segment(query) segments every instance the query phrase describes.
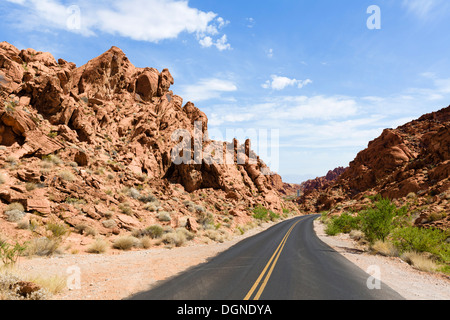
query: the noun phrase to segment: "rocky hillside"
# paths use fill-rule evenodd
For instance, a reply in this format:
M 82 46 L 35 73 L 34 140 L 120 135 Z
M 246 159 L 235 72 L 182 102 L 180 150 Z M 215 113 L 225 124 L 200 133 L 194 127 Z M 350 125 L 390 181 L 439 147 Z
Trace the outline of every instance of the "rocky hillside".
M 305 194 L 300 201 L 303 210 L 321 211 L 333 209 L 339 211 L 352 208 L 357 211 L 366 201 L 365 196 L 378 194 L 386 198 L 392 199 L 401 205 L 409 204 L 411 211 L 417 215 L 417 224 L 431 223 L 439 227 L 446 228 L 450 227 L 450 179 L 450 106 L 439 111 L 425 115 L 420 118 L 395 129 L 385 129 L 381 136 L 370 142 L 367 148 L 359 153 L 348 169 L 339 176 L 338 180 L 323 190 L 313 189 Z
M 344 173 L 347 168 L 339 167 L 337 168 L 329 171 L 326 176 L 320 177 L 316 177 L 318 178 L 308 180 L 302 183 L 300 187 L 301 187 L 302 191 L 305 192 L 313 190 L 319 190 L 324 189 L 329 186 L 334 182 Z
M 39 226 L 32 231 L 44 236 L 46 231 L 44 226 L 49 223 L 64 223 L 74 231 L 95 230 L 95 234 L 111 236 L 157 224 L 174 228 L 183 227 L 193 231 L 211 226 L 223 233 L 240 228 L 253 220 L 251 208 L 262 206 L 279 214 L 297 209 L 292 204 L 283 202 L 274 186 L 281 180 L 277 175 L 264 175 L 270 171 L 259 157 L 255 163 L 249 161 L 250 141 L 228 143 L 208 141 L 207 134 L 208 117 L 191 102 L 184 103 L 182 98 L 169 90 L 174 81 L 168 69 L 160 71 L 152 68 L 136 68 L 119 48 L 113 47 L 102 55 L 79 67 L 62 59 L 56 61 L 50 53 L 38 52 L 32 49 L 20 50 L 3 41 L 0 45 L 0 234 L 19 238 L 32 236 L 28 225 Z M 215 149 L 208 154 L 214 161 L 193 162 L 194 158 L 184 147 L 198 146 L 203 150 Z M 179 129 L 194 136 L 196 123 L 200 123 L 202 141 L 174 139 L 172 135 Z M 173 152 L 185 160 L 182 164 L 174 163 Z M 233 160 L 223 165 L 225 158 Z M 181 143 L 184 149 L 176 149 Z

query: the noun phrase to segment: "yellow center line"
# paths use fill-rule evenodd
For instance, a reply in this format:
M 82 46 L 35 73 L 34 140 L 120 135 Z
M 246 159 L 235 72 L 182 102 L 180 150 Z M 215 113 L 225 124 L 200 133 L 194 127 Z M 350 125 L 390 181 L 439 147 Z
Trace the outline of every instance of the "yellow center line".
M 297 221 L 289 230 L 284 237 L 272 256 L 267 264 L 250 290 L 246 296 L 245 296 L 244 300 L 250 300 L 250 298 L 253 294 L 256 289 L 259 285 L 266 272 L 270 268 L 270 269 L 263 282 L 254 299 L 255 300 L 259 300 L 259 299 L 267 284 L 276 265 L 278 260 L 290 234 L 294 228 L 300 221 Z M 273 265 L 272 263 L 273 260 Z

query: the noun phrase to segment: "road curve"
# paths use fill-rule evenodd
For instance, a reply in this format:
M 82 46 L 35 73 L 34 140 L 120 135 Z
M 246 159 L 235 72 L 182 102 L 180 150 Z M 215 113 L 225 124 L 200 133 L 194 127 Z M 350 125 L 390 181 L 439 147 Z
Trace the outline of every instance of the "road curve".
M 282 222 L 259 234 L 244 240 L 207 262 L 191 269 L 178 276 L 164 282 L 149 291 L 143 292 L 129 298 L 133 300 L 399 300 L 404 298 L 381 282 L 381 289 L 369 289 L 367 283 L 370 276 L 320 240 L 313 231 L 313 221 L 319 216 L 311 215 L 296 218 Z

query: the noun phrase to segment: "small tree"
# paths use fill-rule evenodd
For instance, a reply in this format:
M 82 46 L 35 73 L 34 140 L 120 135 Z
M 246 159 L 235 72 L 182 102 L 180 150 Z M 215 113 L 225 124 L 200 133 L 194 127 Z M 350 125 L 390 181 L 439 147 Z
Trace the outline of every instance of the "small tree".
M 381 199 L 375 203 L 375 207 L 368 209 L 361 213 L 361 220 L 362 230 L 365 234 L 368 240 L 373 243 L 377 240 L 385 241 L 386 237 L 391 233 L 395 226 L 393 222 L 394 217 L 397 215 L 397 209 L 395 205 L 388 199 Z

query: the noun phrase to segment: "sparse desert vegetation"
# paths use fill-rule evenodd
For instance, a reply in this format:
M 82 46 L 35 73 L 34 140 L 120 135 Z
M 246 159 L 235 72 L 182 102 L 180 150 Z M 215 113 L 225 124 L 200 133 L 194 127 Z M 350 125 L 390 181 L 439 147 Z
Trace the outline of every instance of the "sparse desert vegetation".
M 365 245 L 368 250 L 382 255 L 399 257 L 422 271 L 450 273 L 450 234 L 445 231 L 433 228 L 426 228 L 414 226 L 414 217 L 405 206 L 398 209 L 390 200 L 375 197 L 371 205 L 357 213 L 344 213 L 338 216 L 328 216 L 325 211 L 321 216 L 326 225 L 325 232 L 331 236 L 341 233 L 349 233 L 351 238 Z

